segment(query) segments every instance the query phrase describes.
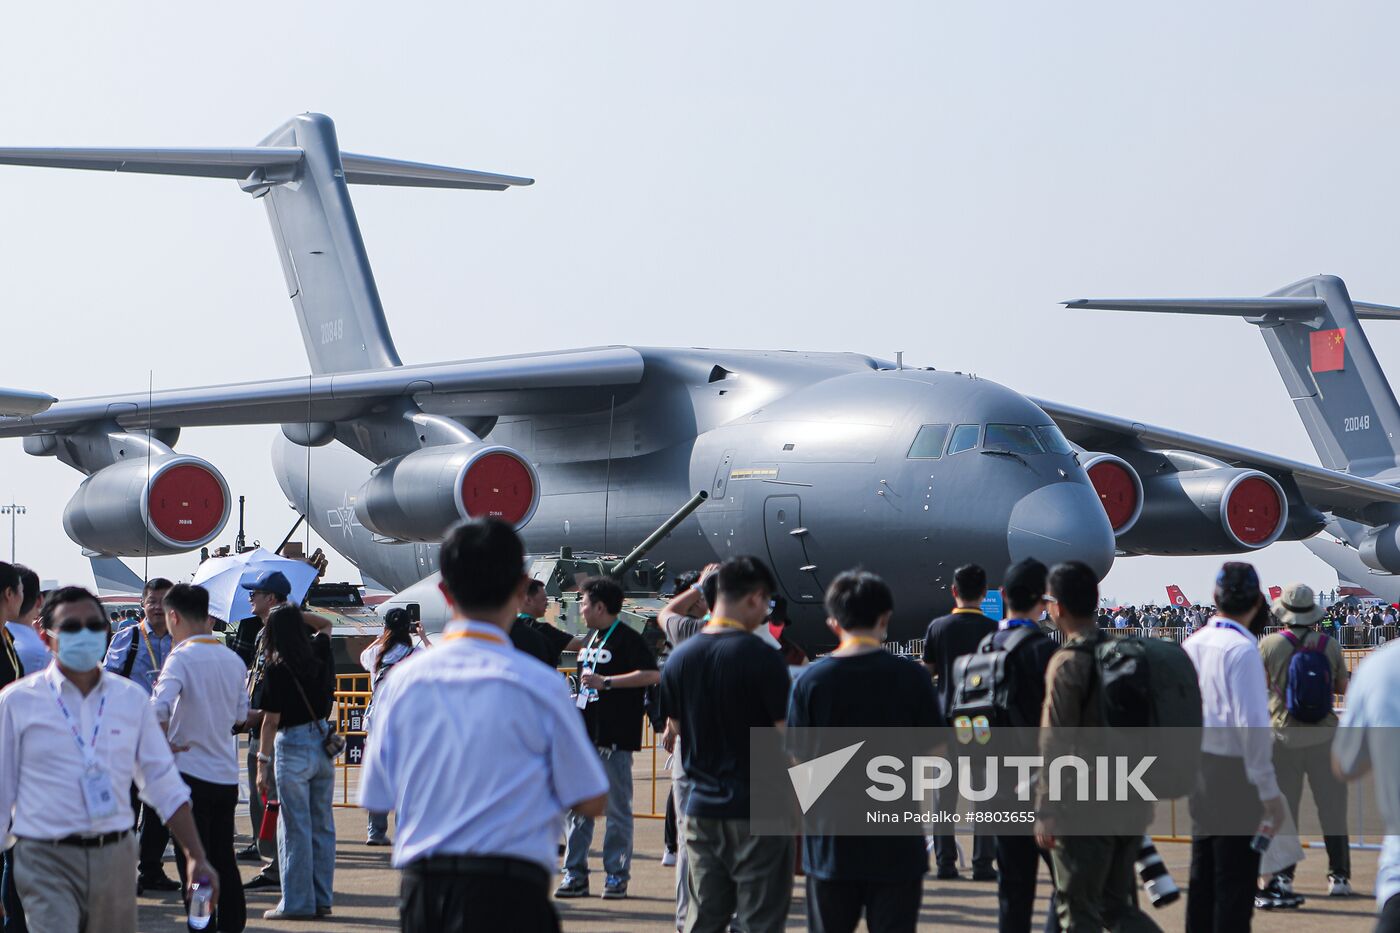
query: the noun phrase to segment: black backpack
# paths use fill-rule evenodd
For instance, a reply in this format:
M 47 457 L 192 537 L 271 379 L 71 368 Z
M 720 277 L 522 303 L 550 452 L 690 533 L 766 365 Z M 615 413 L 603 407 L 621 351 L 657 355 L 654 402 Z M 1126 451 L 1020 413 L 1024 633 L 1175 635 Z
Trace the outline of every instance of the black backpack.
M 947 712 L 947 718 L 956 729 L 977 728 L 983 729 L 1010 726 L 1038 726 L 1040 722 L 1024 722 L 1019 714 L 1017 700 L 1020 687 L 1007 673 L 1007 663 L 1012 654 L 1040 633 L 1036 627 L 1017 625 L 999 647 L 995 641 L 996 632 L 985 636 L 974 652 L 958 658 L 953 667 L 954 690 L 952 707 Z
M 1101 638 L 1095 644 L 1077 643 L 1067 649 L 1093 652 L 1099 680 L 1101 715 L 1107 728 L 1140 730 L 1123 739 L 1119 751 L 1156 755 L 1159 761 L 1170 764 L 1151 785 L 1161 800 L 1193 793 L 1200 750 L 1202 720 L 1202 700 L 1195 666 L 1180 645 L 1166 640 L 1133 636 L 1121 638 Z

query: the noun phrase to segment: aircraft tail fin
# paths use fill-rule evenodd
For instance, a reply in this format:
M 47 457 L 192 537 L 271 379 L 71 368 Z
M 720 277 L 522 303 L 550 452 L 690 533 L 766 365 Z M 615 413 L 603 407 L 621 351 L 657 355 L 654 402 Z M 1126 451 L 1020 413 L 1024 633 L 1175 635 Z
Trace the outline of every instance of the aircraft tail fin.
M 1321 274 L 1296 282 L 1264 298 L 1241 298 L 1168 300 L 1146 299 L 1081 299 L 1065 303 L 1068 307 L 1239 316 L 1258 326 L 1320 459 L 1329 468 L 1368 478 L 1400 467 L 1400 406 L 1362 329 L 1360 319 L 1400 319 L 1400 309 L 1371 304 L 1354 305 L 1341 278 Z
M 293 117 L 255 147 L 226 149 L 90 148 L 0 148 L 0 165 L 22 165 L 235 179 L 243 190 L 265 201 L 290 296 L 296 311 L 313 373 L 321 374 L 390 367 L 399 363 L 346 185 L 356 184 L 497 190 L 532 183 L 532 179 L 341 152 L 331 118 L 309 112 Z
M 114 557 L 94 557 L 89 558 L 97 591 L 99 596 L 123 596 L 140 594 L 144 588 L 145 582 L 121 560 Z
M 1178 586 L 1173 584 L 1166 587 L 1169 604 L 1174 607 L 1183 608 L 1192 608 L 1193 605 Z

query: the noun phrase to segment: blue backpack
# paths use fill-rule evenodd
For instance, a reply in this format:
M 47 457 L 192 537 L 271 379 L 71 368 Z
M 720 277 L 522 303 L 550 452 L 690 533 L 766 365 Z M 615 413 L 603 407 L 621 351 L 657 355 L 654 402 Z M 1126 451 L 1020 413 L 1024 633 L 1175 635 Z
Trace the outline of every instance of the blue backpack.
M 1325 652 L 1328 636 L 1320 633 L 1317 642 L 1309 648 L 1290 630 L 1286 629 L 1280 633 L 1295 648 L 1288 667 L 1285 698 L 1287 711 L 1292 718 L 1303 723 L 1316 723 L 1322 721 L 1332 710 L 1334 699 L 1331 663 Z

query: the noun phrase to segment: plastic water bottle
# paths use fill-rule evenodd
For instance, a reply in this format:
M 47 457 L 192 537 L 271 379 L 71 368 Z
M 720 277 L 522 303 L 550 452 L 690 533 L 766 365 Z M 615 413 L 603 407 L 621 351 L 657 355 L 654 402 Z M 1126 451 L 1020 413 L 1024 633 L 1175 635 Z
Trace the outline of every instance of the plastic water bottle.
M 188 913 L 188 924 L 191 929 L 200 930 L 207 928 L 211 920 L 213 909 L 212 894 L 210 878 L 202 876 L 197 876 L 191 885 Z

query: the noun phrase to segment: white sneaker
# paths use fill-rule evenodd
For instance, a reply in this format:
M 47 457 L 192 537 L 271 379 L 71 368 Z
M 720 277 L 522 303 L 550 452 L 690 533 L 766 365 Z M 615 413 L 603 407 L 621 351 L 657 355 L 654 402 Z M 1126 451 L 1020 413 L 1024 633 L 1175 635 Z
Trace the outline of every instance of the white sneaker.
M 668 867 L 675 866 L 677 862 L 677 853 L 674 851 L 666 850 L 661 859 L 661 864 Z
M 1329 874 L 1328 876 L 1329 896 L 1338 897 L 1347 897 L 1352 896 L 1354 892 L 1350 884 L 1348 877 L 1343 875 Z

